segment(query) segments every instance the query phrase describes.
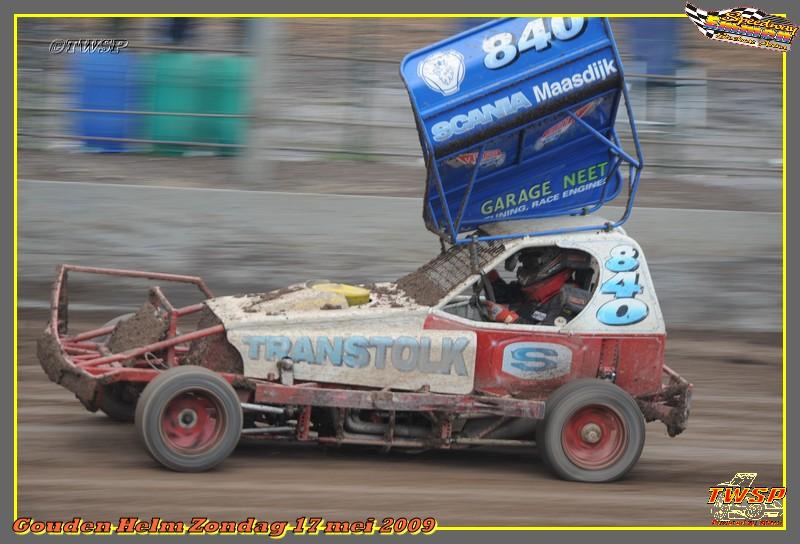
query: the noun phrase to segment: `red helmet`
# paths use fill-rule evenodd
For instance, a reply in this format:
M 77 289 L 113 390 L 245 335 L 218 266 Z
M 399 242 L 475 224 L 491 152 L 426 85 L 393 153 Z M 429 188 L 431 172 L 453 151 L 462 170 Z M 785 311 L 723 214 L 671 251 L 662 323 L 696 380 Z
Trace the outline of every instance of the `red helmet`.
M 521 287 L 522 291 L 528 299 L 542 304 L 558 294 L 561 289 L 571 278 L 573 270 L 569 268 L 565 268 L 550 276 Z M 520 282 L 522 285 L 522 280 L 520 277 Z

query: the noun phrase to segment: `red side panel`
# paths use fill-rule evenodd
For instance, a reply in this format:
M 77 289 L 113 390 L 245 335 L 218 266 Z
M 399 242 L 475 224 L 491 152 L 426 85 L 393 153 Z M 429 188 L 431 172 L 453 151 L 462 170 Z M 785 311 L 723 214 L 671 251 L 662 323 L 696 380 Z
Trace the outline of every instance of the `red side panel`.
M 656 392 L 660 389 L 664 350 L 664 335 L 605 336 L 601 335 L 570 335 L 553 332 L 530 332 L 511 326 L 507 329 L 481 327 L 481 323 L 467 324 L 439 315 L 429 315 L 425 323 L 424 329 L 449 330 L 471 330 L 477 333 L 477 345 L 475 377 L 475 391 L 495 394 L 509 394 L 523 398 L 545 398 L 560 385 L 578 378 L 593 377 L 615 373 L 617 384 L 634 396 Z M 536 342 L 567 349 L 571 352 L 571 361 L 561 372 L 534 374 L 527 378 L 504 371 L 503 364 L 504 353 L 510 345 L 519 345 L 524 342 Z
M 664 361 L 665 335 L 621 337 L 620 345 L 619 363 L 616 372 L 616 384 L 633 395 L 640 395 L 654 393 L 660 391 Z
M 599 353 L 599 374 L 605 376 L 614 375 L 616 384 L 635 396 L 658 392 L 661 386 L 665 339 L 664 335 L 621 335 L 617 336 L 592 337 L 592 343 L 600 340 Z

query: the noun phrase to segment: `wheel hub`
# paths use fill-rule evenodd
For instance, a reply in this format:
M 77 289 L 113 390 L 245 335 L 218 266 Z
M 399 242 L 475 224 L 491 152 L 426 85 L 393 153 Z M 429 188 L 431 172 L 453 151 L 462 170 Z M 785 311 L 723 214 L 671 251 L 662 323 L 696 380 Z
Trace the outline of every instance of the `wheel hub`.
M 214 446 L 222 436 L 224 427 L 226 422 L 218 400 L 213 394 L 205 390 L 196 389 L 180 392 L 168 401 L 161 415 L 161 432 L 166 444 L 175 451 L 198 453 Z
M 562 445 L 565 455 L 578 467 L 588 470 L 598 470 L 612 465 L 624 454 L 627 440 L 627 430 L 620 416 L 615 409 L 607 405 L 598 404 L 584 406 L 575 411 L 565 423 L 562 433 Z
M 589 444 L 596 444 L 601 440 L 602 436 L 602 431 L 599 425 L 593 422 L 585 425 L 581 428 L 581 437 L 583 441 Z
M 178 418 L 178 424 L 183 428 L 188 429 L 194 426 L 197 422 L 198 417 L 196 411 L 192 409 L 184 409 L 179 413 Z

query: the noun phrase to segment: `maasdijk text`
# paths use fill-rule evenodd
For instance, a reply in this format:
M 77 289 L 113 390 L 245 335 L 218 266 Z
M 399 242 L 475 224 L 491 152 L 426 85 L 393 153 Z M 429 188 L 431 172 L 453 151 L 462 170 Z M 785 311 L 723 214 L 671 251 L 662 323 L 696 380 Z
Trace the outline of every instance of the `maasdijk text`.
M 144 519 L 136 517 L 123 517 L 114 522 L 110 521 L 87 521 L 77 517 L 67 521 L 34 520 L 28 517 L 20 517 L 15 520 L 12 527 L 13 532 L 20 535 L 31 534 L 120 534 L 124 535 L 161 534 L 255 534 L 277 539 L 289 534 L 401 534 L 405 533 L 420 534 L 429 534 L 435 531 L 438 522 L 433 518 L 403 517 L 369 518 L 357 520 L 326 520 L 320 517 L 307 517 L 303 516 L 291 521 L 273 521 L 259 520 L 253 517 L 237 521 L 218 521 L 203 517 L 193 517 L 190 522 L 163 519 L 159 517 Z
M 498 98 L 493 102 L 486 103 L 472 108 L 466 112 L 457 114 L 448 119 L 436 123 L 430 128 L 434 142 L 445 142 L 455 136 L 469 133 L 477 129 L 481 129 L 505 118 L 533 108 L 542 104 L 548 103 L 560 97 L 575 92 L 585 86 L 599 83 L 609 78 L 618 77 L 618 70 L 614 59 L 604 58 L 591 63 L 569 75 L 552 81 L 547 80 L 533 85 L 528 93 L 520 91 Z

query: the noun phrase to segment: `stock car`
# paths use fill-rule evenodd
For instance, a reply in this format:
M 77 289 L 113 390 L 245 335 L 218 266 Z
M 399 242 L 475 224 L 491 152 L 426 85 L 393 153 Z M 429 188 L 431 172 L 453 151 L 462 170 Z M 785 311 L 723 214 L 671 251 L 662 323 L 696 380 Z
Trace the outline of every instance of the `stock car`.
M 643 162 L 619 57 L 608 20 L 577 17 L 496 20 L 407 56 L 400 71 L 409 93 L 427 168 L 423 220 L 441 242 L 441 252 L 431 261 L 396 281 L 357 286 L 322 282 L 301 283 L 271 292 L 215 297 L 200 277 L 61 264 L 52 291 L 50 321 L 38 345 L 38 359 L 51 380 L 71 390 L 90 411 L 101 410 L 115 419 L 133 420 L 145 449 L 163 466 L 178 471 L 206 471 L 230 456 L 241 437 L 422 450 L 492 446 L 536 448 L 558 477 L 598 483 L 621 478 L 637 463 L 645 441 L 645 421 L 661 420 L 672 437 L 686 429 L 692 385 L 664 364 L 665 325 L 642 248 L 621 226 L 631 214 Z M 69 330 L 69 278 L 86 273 L 196 285 L 203 300 L 176 308 L 159 285 L 152 286 L 140 310 L 88 331 Z M 616 112 L 624 102 L 636 153 L 623 150 L 615 128 Z M 609 221 L 594 213 L 628 187 L 628 196 L 622 217 Z
M 40 359 L 50 378 L 75 392 L 86 406 L 124 420 L 134 414 L 139 435 L 152 456 L 170 469 L 192 471 L 210 469 L 230 454 L 242 434 L 275 439 L 416 449 L 497 446 L 537 447 L 548 463 L 562 478 L 600 482 L 620 477 L 635 464 L 643 447 L 645 418 L 662 420 L 672 436 L 682 431 L 688 418 L 689 384 L 664 364 L 665 327 L 645 259 L 638 244 L 619 228 L 612 231 L 588 231 L 450 247 L 421 268 L 397 281 L 357 287 L 311 282 L 261 294 L 213 297 L 201 279 L 152 273 L 62 266 L 54 291 L 52 322 L 39 344 Z M 498 323 L 487 318 L 481 308 L 492 292 L 487 275 L 525 251 L 556 248 L 587 254 L 590 264 L 582 282 L 592 296 L 577 315 L 538 324 Z M 103 274 L 195 283 L 209 298 L 197 304 L 175 309 L 158 286 L 151 289 L 148 302 L 134 314 L 114 324 L 70 336 L 67 330 L 67 277 L 80 273 Z M 633 284 L 620 284 L 616 279 L 621 268 L 635 270 Z M 547 221 L 550 226 L 587 224 L 583 217 Z M 201 316 L 196 331 L 177 332 L 192 316 Z M 487 232 L 503 234 L 509 225 L 497 222 Z

